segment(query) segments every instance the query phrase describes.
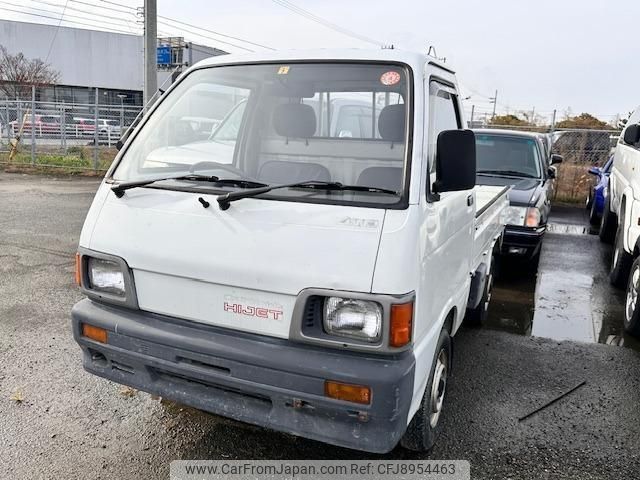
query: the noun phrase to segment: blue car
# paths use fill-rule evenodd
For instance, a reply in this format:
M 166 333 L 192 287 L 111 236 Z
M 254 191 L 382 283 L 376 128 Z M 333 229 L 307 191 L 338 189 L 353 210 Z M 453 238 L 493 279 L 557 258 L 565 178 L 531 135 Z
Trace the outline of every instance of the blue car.
M 599 224 L 604 207 L 605 200 L 604 193 L 608 185 L 610 175 L 613 162 L 613 154 L 603 167 L 591 167 L 587 172 L 597 177 L 595 186 L 590 190 L 586 206 L 589 211 L 589 220 L 591 225 L 595 225 Z

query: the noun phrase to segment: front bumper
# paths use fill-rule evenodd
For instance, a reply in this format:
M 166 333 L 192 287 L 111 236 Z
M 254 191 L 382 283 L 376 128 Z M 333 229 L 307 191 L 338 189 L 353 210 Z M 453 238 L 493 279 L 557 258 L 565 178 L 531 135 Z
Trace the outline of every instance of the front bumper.
M 383 454 L 394 448 L 406 429 L 408 413 L 412 397 L 415 360 L 412 352 L 408 351 L 396 356 L 366 355 L 327 349 L 257 335 L 241 333 L 149 313 L 105 305 L 86 299 L 76 304 L 72 311 L 73 334 L 83 351 L 83 365 L 87 372 L 187 405 L 237 420 L 278 430 L 340 446 Z M 331 399 L 324 396 L 324 380 L 370 386 L 372 393 L 371 405 L 362 405 Z M 80 335 L 82 322 L 108 330 L 108 344 L 101 344 Z
M 521 226 L 506 225 L 502 246 L 502 253 L 509 254 L 514 254 L 522 256 L 531 257 L 535 256 L 539 251 L 541 246 L 543 237 L 546 231 L 546 226 L 534 228 Z

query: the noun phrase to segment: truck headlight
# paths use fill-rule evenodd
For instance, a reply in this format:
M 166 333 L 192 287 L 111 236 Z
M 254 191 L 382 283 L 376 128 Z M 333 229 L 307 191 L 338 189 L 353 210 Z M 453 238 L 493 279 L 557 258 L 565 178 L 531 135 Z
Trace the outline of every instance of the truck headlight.
M 524 226 L 527 214 L 527 208 L 523 207 L 509 206 L 505 212 L 505 224 L 507 225 Z
M 89 283 L 88 287 L 92 290 L 118 296 L 125 297 L 125 285 L 124 274 L 119 264 L 113 261 L 89 257 L 88 259 L 87 270 Z
M 324 312 L 324 318 L 323 323 L 325 332 L 329 334 L 359 339 L 369 342 L 375 342 L 380 340 L 381 336 L 383 314 L 381 305 L 375 302 L 355 299 L 348 299 L 336 297 L 329 297 L 325 299 Z
M 539 227 L 541 219 L 541 215 L 540 210 L 536 207 L 529 207 L 527 211 L 525 222 L 525 226 L 530 227 Z

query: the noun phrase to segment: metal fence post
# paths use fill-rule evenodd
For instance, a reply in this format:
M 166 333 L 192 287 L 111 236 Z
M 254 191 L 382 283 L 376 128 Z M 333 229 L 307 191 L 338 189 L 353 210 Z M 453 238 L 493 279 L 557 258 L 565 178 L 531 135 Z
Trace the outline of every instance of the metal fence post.
M 553 112 L 551 126 L 551 133 L 553 134 L 555 130 L 556 118 L 556 111 L 554 108 Z
M 95 89 L 95 100 L 94 123 L 94 170 L 97 171 L 99 162 L 99 130 L 98 126 L 99 114 L 98 110 L 99 108 L 99 92 L 97 86 Z
M 35 85 L 32 85 L 31 92 L 31 165 L 35 165 L 36 148 L 35 141 L 35 123 L 36 125 L 35 118 Z
M 67 153 L 66 134 L 66 108 L 64 102 L 60 106 L 60 128 L 61 148 L 65 154 Z
M 9 105 L 9 101 L 8 96 L 5 96 L 5 114 L 6 118 L 5 125 L 7 136 L 7 144 L 9 145 L 11 141 L 10 128 L 10 124 L 9 126 L 10 120 Z

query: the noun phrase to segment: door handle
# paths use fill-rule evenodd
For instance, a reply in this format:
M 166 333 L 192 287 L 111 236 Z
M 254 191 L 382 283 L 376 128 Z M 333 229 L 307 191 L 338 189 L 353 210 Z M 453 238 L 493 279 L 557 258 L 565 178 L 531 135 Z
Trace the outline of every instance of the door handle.
M 473 194 L 469 194 L 467 198 L 467 206 L 471 207 L 474 203 L 474 198 Z

